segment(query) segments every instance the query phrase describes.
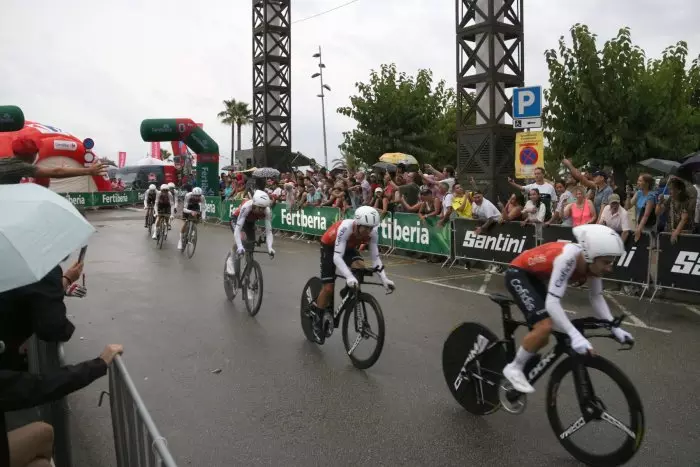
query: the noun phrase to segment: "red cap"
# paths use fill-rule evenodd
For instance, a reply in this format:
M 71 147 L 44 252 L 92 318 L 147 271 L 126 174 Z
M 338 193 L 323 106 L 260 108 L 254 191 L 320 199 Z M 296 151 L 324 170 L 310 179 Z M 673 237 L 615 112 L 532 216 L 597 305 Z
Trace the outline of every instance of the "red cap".
M 12 150 L 15 156 L 28 156 L 35 155 L 39 150 L 37 145 L 32 139 L 25 137 L 20 137 L 13 140 L 12 145 Z

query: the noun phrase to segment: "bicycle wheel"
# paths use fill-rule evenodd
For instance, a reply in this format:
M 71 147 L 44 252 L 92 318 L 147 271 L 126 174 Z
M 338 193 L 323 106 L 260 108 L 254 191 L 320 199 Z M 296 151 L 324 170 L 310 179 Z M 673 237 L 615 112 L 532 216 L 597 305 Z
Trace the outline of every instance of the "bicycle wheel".
M 158 228 L 157 240 L 159 249 L 162 249 L 166 234 L 167 230 L 166 226 L 164 221 L 160 221 L 157 228 Z
M 197 243 L 197 231 L 196 224 L 190 221 L 187 237 L 187 243 L 185 246 L 187 253 L 188 258 L 192 258 L 195 252 Z
M 308 314 L 308 310 L 310 305 L 318 296 L 323 286 L 322 280 L 318 277 L 313 277 L 309 279 L 304 287 L 301 298 L 300 315 L 302 329 L 306 338 L 312 343 L 316 343 L 313 333 L 313 328 L 312 319 Z
M 505 349 L 495 334 L 479 323 L 465 322 L 455 328 L 450 334 L 444 343 L 442 355 L 442 367 L 444 376 L 450 391 L 459 404 L 469 412 L 475 415 L 487 415 L 495 412 L 500 408 L 499 389 L 503 369 L 507 361 Z
M 226 295 L 228 300 L 232 302 L 235 298 L 237 294 L 239 289 L 235 276 L 229 275 L 227 272 L 227 264 L 228 260 L 232 253 L 229 251 L 224 264 L 223 278 L 223 282 Z
M 550 424 L 562 446 L 575 458 L 588 465 L 601 466 L 622 465 L 631 459 L 640 447 L 645 431 L 643 406 L 637 390 L 629 379 L 615 364 L 600 356 L 594 356 L 583 359 L 566 358 L 553 371 L 547 390 L 547 413 Z M 607 422 L 626 435 L 620 447 L 604 454 L 593 454 L 575 444 L 571 437 L 591 422 Z M 629 425 L 607 412 L 607 407 L 596 394 L 590 379 L 588 368 L 595 369 L 603 373 L 617 385 L 626 400 L 630 415 Z M 557 411 L 557 397 L 561 381 L 571 372 L 575 382 L 578 401 L 577 408 L 583 411 L 582 415 L 570 425 L 564 426 Z M 581 401 L 582 395 L 590 400 L 590 402 Z
M 375 364 L 382 352 L 385 339 L 385 324 L 381 308 L 377 300 L 371 294 L 359 292 L 355 307 L 351 310 L 346 310 L 343 317 L 342 328 L 344 346 L 351 361 L 356 368 L 361 369 L 365 369 L 369 368 Z M 376 347 L 367 358 L 359 358 L 355 352 L 360 343 L 364 340 L 369 340 L 372 339 L 376 341 Z M 351 315 L 353 318 L 354 331 L 357 332 L 357 337 L 351 340 L 349 336 L 349 326 Z M 377 322 L 376 329 L 373 328 L 368 319 L 368 315 L 370 310 L 374 312 Z
M 253 260 L 251 255 L 250 266 L 246 268 L 247 272 L 242 279 L 243 298 L 248 312 L 251 316 L 255 316 L 259 311 L 261 306 L 263 293 L 263 277 L 261 268 L 257 261 Z

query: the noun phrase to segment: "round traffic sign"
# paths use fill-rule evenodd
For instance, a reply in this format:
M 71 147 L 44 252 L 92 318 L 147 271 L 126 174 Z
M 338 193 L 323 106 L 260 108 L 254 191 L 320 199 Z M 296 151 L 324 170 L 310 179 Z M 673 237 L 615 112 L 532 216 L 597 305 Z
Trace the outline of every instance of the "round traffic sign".
M 89 150 L 93 148 L 94 146 L 94 141 L 90 138 L 86 138 L 83 142 L 85 149 Z
M 530 146 L 525 146 L 520 151 L 519 157 L 521 165 L 532 165 L 536 164 L 538 160 L 538 156 L 539 156 L 537 151 L 534 147 Z

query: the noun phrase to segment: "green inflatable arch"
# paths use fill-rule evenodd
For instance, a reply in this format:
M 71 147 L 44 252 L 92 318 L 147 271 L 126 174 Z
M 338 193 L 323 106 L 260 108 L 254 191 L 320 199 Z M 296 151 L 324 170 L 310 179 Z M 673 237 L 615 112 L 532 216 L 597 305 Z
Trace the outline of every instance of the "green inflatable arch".
M 21 130 L 24 126 L 25 120 L 23 112 L 19 107 L 11 105 L 0 106 L 0 132 L 12 132 Z
M 140 128 L 141 138 L 146 142 L 162 142 L 181 141 L 185 144 L 196 154 L 197 176 L 197 184 L 207 196 L 215 196 L 219 194 L 219 178 L 218 174 L 219 152 L 218 144 L 200 127 L 191 119 L 147 119 L 142 121 Z

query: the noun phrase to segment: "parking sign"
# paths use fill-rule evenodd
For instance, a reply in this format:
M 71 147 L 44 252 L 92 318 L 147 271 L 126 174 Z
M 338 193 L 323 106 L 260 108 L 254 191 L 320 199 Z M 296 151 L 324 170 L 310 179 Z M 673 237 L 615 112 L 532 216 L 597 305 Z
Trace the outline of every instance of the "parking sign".
M 531 119 L 541 117 L 542 109 L 542 90 L 541 86 L 532 86 L 530 87 L 514 88 L 513 93 L 513 119 Z

